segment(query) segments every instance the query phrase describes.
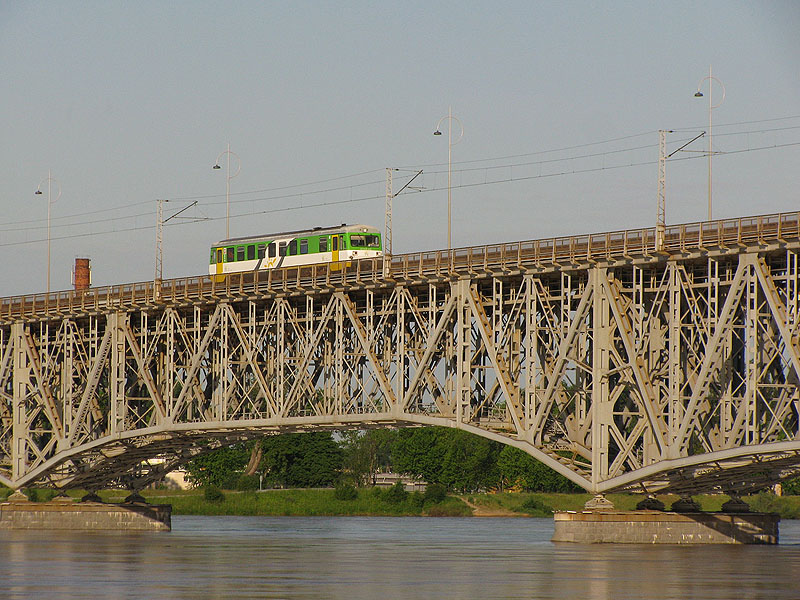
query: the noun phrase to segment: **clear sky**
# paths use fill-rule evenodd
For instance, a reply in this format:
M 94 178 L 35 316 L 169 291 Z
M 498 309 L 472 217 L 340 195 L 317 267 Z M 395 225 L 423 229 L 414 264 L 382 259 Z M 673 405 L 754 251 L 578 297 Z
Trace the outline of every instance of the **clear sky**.
M 157 198 L 167 199 L 165 218 L 197 199 L 198 204 L 165 225 L 164 277 L 206 273 L 209 245 L 225 236 L 225 171 L 211 168 L 228 143 L 241 162 L 241 173 L 231 180 L 231 236 L 237 236 L 348 222 L 384 226 L 385 167 L 395 167 L 395 191 L 418 169 L 424 172 L 413 184 L 424 189 L 396 197 L 394 207 L 394 252 L 446 247 L 447 226 L 447 120 L 441 137 L 430 135 L 450 107 L 465 129 L 462 140 L 452 146 L 453 245 L 458 246 L 653 226 L 656 218 L 658 129 L 670 129 L 669 152 L 708 128 L 708 101 L 693 95 L 710 67 L 725 87 L 726 99 L 713 113 L 714 156 L 714 217 L 723 218 L 800 209 L 800 1 L 566 2 L 306 2 L 0 1 L 0 162 L 2 222 L 0 226 L 0 297 L 46 290 L 47 194 L 33 195 L 39 184 L 52 172 L 51 203 L 52 290 L 68 289 L 74 257 L 91 257 L 95 286 L 153 279 Z M 707 142 L 702 137 L 667 163 L 667 223 L 702 221 L 707 215 Z M 714 83 L 713 102 L 721 98 L 721 87 Z

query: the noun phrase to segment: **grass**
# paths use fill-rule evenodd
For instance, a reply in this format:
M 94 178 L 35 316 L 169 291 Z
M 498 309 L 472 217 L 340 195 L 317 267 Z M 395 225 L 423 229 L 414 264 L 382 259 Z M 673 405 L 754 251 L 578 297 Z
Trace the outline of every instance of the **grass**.
M 256 492 L 222 491 L 222 499 L 209 499 L 202 489 L 190 490 L 145 490 L 141 493 L 151 504 L 172 504 L 174 515 L 242 515 L 265 516 L 470 516 L 472 512 L 468 505 L 456 496 L 449 496 L 440 503 L 425 502 L 421 494 L 410 494 L 401 502 L 391 502 L 382 490 L 368 488 L 357 490 L 357 498 L 350 500 L 336 500 L 333 489 L 293 489 Z M 539 493 L 470 494 L 464 497 L 471 503 L 489 509 L 495 509 L 536 517 L 550 517 L 554 510 L 582 510 L 585 502 L 591 498 L 589 494 Z M 800 519 L 800 496 L 777 496 L 765 492 L 744 498 L 754 511 L 778 513 L 783 519 Z M 608 498 L 619 510 L 633 510 L 643 497 L 639 494 L 609 494 Z M 719 511 L 728 497 L 723 495 L 699 495 L 694 497 L 704 511 Z M 130 492 L 122 490 L 106 490 L 99 494 L 105 502 L 121 503 Z M 51 490 L 39 489 L 28 493 L 35 501 L 47 501 L 56 494 Z M 660 495 L 659 499 L 669 508 L 678 497 L 673 495 Z M 82 490 L 69 490 L 69 496 L 80 499 L 86 492 Z M 11 490 L 1 490 L 0 498 L 4 498 Z
M 471 503 L 491 509 L 498 509 L 525 514 L 537 517 L 549 517 L 554 510 L 563 511 L 581 511 L 588 500 L 592 498 L 592 494 L 536 493 L 515 492 L 513 493 L 481 494 L 471 494 L 466 497 Z M 778 497 L 770 493 L 763 493 L 743 498 L 755 512 L 775 512 L 785 519 L 800 519 L 800 496 L 786 496 Z M 634 510 L 637 503 L 643 499 L 642 494 L 610 494 L 606 497 L 613 503 L 615 508 L 621 510 Z M 700 504 L 701 510 L 708 512 L 718 512 L 729 497 L 724 495 L 699 495 L 692 498 Z M 666 494 L 657 496 L 668 509 L 679 496 Z
M 373 489 L 359 489 L 356 499 L 350 500 L 336 500 L 333 489 L 288 489 L 258 492 L 223 491 L 221 501 L 208 500 L 203 490 L 175 491 L 145 490 L 143 494 L 149 502 L 171 504 L 173 508 L 173 515 L 236 515 L 259 516 L 469 516 L 472 512 L 459 498 L 449 497 L 439 504 L 425 503 L 420 494 L 410 494 L 403 502 L 392 502 L 384 498 L 385 494 Z M 105 502 L 121 502 L 127 493 L 116 491 L 105 491 L 100 494 Z

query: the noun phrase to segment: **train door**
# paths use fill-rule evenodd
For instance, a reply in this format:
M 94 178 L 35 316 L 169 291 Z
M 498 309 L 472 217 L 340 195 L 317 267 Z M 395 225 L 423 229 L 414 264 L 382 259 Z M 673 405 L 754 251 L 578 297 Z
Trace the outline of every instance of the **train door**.
M 338 270 L 341 268 L 339 262 L 340 240 L 340 236 L 336 235 L 332 235 L 332 261 L 331 270 Z
M 220 283 L 224 278 L 222 277 L 223 271 L 223 264 L 224 250 L 219 247 L 216 251 L 216 272 L 217 276 L 216 279 Z

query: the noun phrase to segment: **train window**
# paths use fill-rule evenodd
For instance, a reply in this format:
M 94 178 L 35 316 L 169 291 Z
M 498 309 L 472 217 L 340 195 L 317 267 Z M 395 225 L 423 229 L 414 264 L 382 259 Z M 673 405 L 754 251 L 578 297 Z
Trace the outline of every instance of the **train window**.
M 268 249 L 268 254 L 270 258 L 274 258 L 276 255 L 276 244 L 277 243 L 273 242 L 269 244 Z
M 245 246 L 241 246 L 236 248 L 236 259 L 237 261 L 241 261 L 245 260 Z
M 289 243 L 289 255 L 293 255 L 291 256 L 297 255 L 297 240 L 295 239 L 296 240 L 291 240 Z
M 322 252 L 327 252 L 328 241 L 327 237 L 320 237 L 319 240 L 319 251 Z
M 226 249 L 226 262 L 233 262 L 235 259 L 235 250 L 233 247 L 229 247 L 227 248 Z
M 350 248 L 366 247 L 366 240 L 364 235 L 350 235 Z
M 300 242 L 300 254 L 307 254 L 308 252 L 308 240 L 303 238 Z
M 247 246 L 247 260 L 253 260 L 255 259 L 256 251 L 256 246 L 254 245 L 251 245 Z
M 216 254 L 214 249 L 212 247 L 210 257 L 210 264 L 215 264 L 215 258 Z
M 286 251 L 287 243 L 285 242 L 280 242 L 279 247 L 279 254 L 281 257 L 286 256 L 287 252 Z
M 223 249 L 218 249 L 216 250 L 217 256 L 216 262 L 219 263 L 223 263 L 223 258 L 224 254 Z
M 380 237 L 377 235 L 366 235 L 366 245 L 371 248 L 380 248 Z
M 263 244 L 259 244 L 258 247 L 258 258 L 261 259 L 265 258 L 265 256 L 266 246 Z
M 332 241 L 332 250 L 334 251 L 338 251 L 339 249 L 339 236 L 333 236 Z

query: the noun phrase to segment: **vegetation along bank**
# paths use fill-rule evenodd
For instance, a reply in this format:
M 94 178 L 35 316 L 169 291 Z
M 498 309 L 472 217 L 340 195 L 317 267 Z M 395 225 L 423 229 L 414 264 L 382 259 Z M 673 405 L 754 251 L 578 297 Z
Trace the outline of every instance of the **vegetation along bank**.
M 149 489 L 141 493 L 151 503 L 172 503 L 174 515 L 281 515 L 304 516 L 361 515 L 388 516 L 550 516 L 554 510 L 579 510 L 590 497 L 572 482 L 518 449 L 450 428 L 430 427 L 397 430 L 381 429 L 333 434 L 328 432 L 276 435 L 247 443 L 211 450 L 187 464 L 186 475 L 194 490 Z M 754 510 L 779 513 L 783 518 L 800 518 L 800 479 L 784 484 L 784 497 L 765 492 L 745 499 Z M 373 486 L 381 473 L 394 472 L 425 483 L 424 491 L 406 491 L 401 483 L 387 488 Z M 618 509 L 631 510 L 642 497 L 638 494 L 613 494 L 608 497 Z M 703 510 L 719 510 L 727 495 L 696 496 Z M 32 500 L 48 500 L 56 494 L 53 490 L 26 490 Z M 106 501 L 121 502 L 128 492 L 106 490 L 99 495 Z M 659 498 L 668 506 L 677 498 L 665 495 Z M 69 494 L 79 498 L 84 492 L 76 489 Z

